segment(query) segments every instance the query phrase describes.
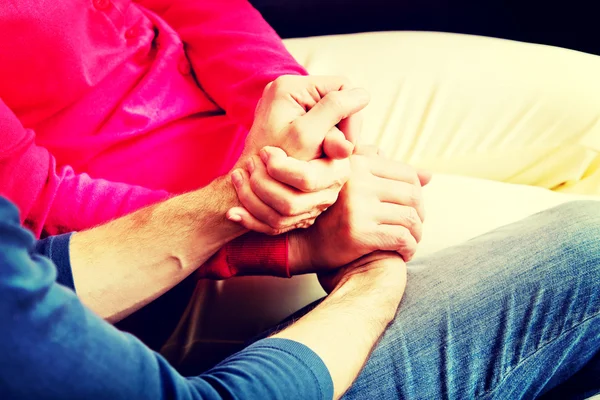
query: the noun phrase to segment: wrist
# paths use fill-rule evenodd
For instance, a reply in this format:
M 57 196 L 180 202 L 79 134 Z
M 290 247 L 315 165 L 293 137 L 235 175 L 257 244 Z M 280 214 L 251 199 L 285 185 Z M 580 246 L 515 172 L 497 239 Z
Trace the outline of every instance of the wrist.
M 360 303 L 368 305 L 368 309 L 372 310 L 372 317 L 390 321 L 395 315 L 406 285 L 406 266 L 403 260 L 396 253 L 382 252 L 375 252 L 358 260 L 347 268 L 350 269 L 340 281 L 330 295 L 335 298 L 344 298 L 346 302 L 351 299 Z
M 178 234 L 180 238 L 180 246 L 173 248 L 174 256 L 182 261 L 182 264 L 197 267 L 201 265 L 224 245 L 247 231 L 244 227 L 226 218 L 226 212 L 232 207 L 240 205 L 232 184 L 226 175 L 216 179 L 204 188 L 175 197 L 166 202 L 162 203 L 156 212 L 165 214 L 172 223 L 165 227 L 157 227 L 157 229 L 168 229 L 172 235 Z

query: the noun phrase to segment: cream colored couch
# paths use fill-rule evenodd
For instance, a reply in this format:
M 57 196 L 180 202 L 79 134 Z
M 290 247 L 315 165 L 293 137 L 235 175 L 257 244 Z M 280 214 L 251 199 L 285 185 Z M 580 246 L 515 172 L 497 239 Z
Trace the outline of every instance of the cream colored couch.
M 495 39 L 440 33 L 391 32 L 288 40 L 285 45 L 312 74 L 344 75 L 371 92 L 372 100 L 365 113 L 362 142 L 378 144 L 391 157 L 434 170 L 436 174 L 425 192 L 427 215 L 424 236 L 417 257 L 439 250 L 563 202 L 581 198 L 600 198 L 600 57 L 568 50 Z M 287 279 L 271 278 L 242 278 L 221 282 L 208 282 L 199 289 L 196 304 L 188 310 L 192 323 L 182 327 L 167 346 L 193 345 L 224 346 L 242 342 L 269 327 L 324 294 L 313 275 Z

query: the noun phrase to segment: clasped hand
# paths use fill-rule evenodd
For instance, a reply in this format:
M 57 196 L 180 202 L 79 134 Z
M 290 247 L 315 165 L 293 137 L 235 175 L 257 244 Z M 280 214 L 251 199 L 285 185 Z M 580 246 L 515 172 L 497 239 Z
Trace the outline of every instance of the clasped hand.
M 289 231 L 289 261 L 292 274 L 315 272 L 326 274 L 377 250 L 395 251 L 407 262 L 411 259 L 421 238 L 424 213 L 422 186 L 429 182 L 431 175 L 402 163 L 388 159 L 374 147 L 357 144 L 360 131 L 360 112 L 368 103 L 369 96 L 364 90 L 354 88 L 342 78 L 328 77 L 282 77 L 267 87 L 257 108 L 255 122 L 247 138 L 244 153 L 230 175 L 241 205 L 228 210 L 227 217 L 251 230 L 275 236 Z

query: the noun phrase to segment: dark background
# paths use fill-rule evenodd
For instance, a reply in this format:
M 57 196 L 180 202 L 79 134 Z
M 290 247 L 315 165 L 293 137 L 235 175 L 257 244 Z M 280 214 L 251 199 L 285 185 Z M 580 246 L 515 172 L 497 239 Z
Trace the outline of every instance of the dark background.
M 249 0 L 283 38 L 357 32 L 394 30 L 426 30 L 476 34 L 565 47 L 600 55 L 600 1 L 541 1 L 493 0 L 489 1 L 459 0 Z

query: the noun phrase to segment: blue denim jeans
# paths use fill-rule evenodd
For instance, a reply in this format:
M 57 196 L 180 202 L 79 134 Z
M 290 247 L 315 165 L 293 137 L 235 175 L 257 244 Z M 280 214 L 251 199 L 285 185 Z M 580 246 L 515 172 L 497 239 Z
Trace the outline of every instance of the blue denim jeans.
M 522 399 L 540 397 L 563 399 L 585 398 L 600 391 L 600 231 L 600 202 L 579 202 L 565 204 L 495 230 L 462 244 L 409 263 L 407 288 L 396 317 L 379 342 L 358 378 L 346 395 L 346 399 Z M 181 371 L 195 375 L 205 369 L 206 355 L 199 349 L 200 358 L 185 366 L 177 365 Z M 156 316 L 171 312 L 173 308 L 158 305 L 147 313 L 156 322 Z M 290 317 L 290 322 L 310 310 L 309 306 Z M 285 326 L 286 322 L 259 337 Z M 149 324 L 141 324 L 150 333 Z M 241 349 L 233 346 L 232 352 Z
M 589 201 L 568 203 L 498 229 L 458 246 L 447 249 L 409 264 L 407 288 L 396 317 L 381 339 L 354 385 L 344 399 L 529 399 L 544 395 L 549 398 L 584 398 L 600 391 L 600 202 Z

